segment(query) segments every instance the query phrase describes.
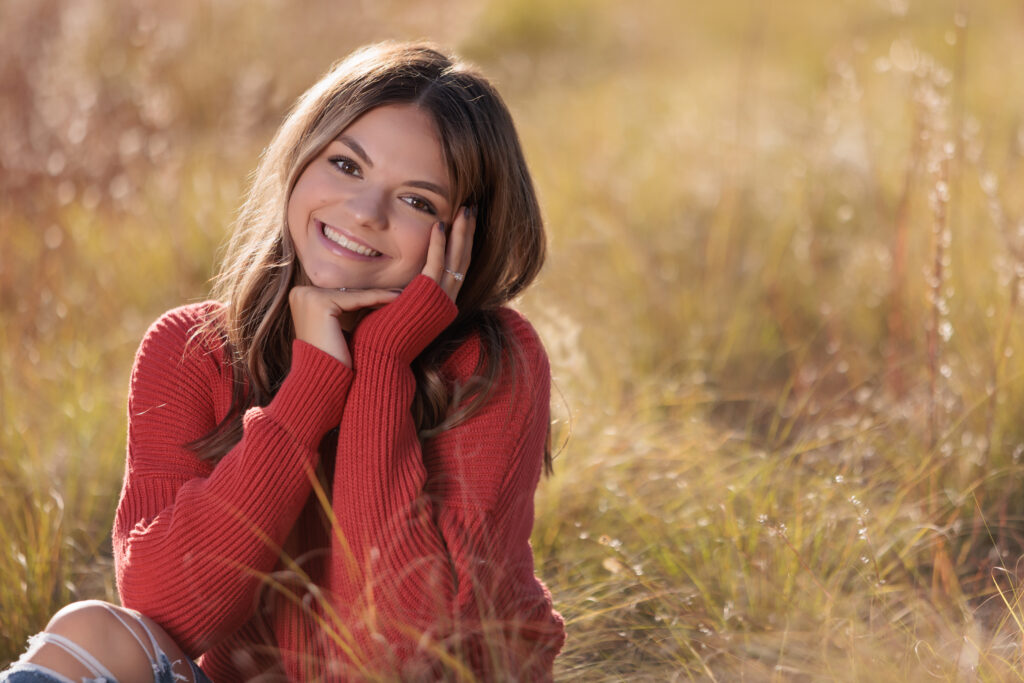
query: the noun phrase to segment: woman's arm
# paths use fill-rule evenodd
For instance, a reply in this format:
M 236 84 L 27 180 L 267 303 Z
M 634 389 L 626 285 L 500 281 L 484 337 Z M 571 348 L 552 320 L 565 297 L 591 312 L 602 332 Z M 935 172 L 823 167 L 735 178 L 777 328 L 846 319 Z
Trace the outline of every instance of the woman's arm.
M 332 548 L 330 589 L 339 622 L 337 637 L 359 655 L 346 654 L 347 647 L 338 648 L 338 657 L 353 666 L 414 676 L 418 667 L 455 666 L 444 654 L 454 650 L 470 661 L 476 673 L 529 671 L 542 677 L 550 675 L 550 663 L 561 642 L 562 627 L 541 584 L 535 578 L 528 540 L 533 521 L 533 496 L 540 474 L 548 428 L 549 369 L 541 344 L 526 321 L 508 311 L 508 328 L 522 350 L 517 372 L 503 374 L 486 405 L 464 422 L 421 445 L 409 410 L 416 384 L 409 363 L 456 314 L 451 300 L 432 279 L 420 275 L 397 301 L 367 317 L 356 331 L 354 354 L 355 377 L 342 419 L 335 471 L 333 507 L 337 526 Z M 478 345 L 475 341 L 458 350 L 450 365 L 465 380 L 475 367 Z
M 311 491 L 309 474 L 318 462 L 317 448 L 324 434 L 337 424 L 353 377 L 349 367 L 301 340 L 294 343 L 291 370 L 270 405 L 245 412 L 243 438 L 215 467 L 200 459 L 184 445 L 208 433 L 222 415 L 215 414 L 230 402 L 232 377 L 219 351 L 188 339 L 212 304 L 175 309 L 162 317 L 148 331 L 138 351 L 132 375 L 128 412 L 129 427 L 126 472 L 113 533 L 118 589 L 124 605 L 139 610 L 158 621 L 192 657 L 199 654 L 242 625 L 254 609 L 253 598 L 261 576 L 273 569 L 280 547 Z

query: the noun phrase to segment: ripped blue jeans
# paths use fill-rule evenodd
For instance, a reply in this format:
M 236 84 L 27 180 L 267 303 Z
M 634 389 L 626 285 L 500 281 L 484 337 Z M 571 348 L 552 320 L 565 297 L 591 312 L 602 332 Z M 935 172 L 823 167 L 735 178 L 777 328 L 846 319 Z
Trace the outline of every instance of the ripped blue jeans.
M 90 672 L 90 676 L 77 682 L 67 676 L 35 663 L 19 660 L 0 673 L 0 683 L 119 683 L 115 676 L 91 654 L 76 643 L 60 635 L 46 632 L 42 632 L 29 638 L 29 653 L 45 643 L 59 647 L 80 663 Z M 172 663 L 160 647 L 152 632 L 140 618 L 135 620 L 149 637 L 151 648 L 146 645 L 118 612 L 107 607 L 138 643 L 148 658 L 153 671 L 153 683 L 176 683 L 187 679 L 183 674 L 175 671 L 175 667 L 190 666 L 194 683 L 211 683 L 209 679 L 193 661 L 186 659 L 186 665 L 180 659 Z

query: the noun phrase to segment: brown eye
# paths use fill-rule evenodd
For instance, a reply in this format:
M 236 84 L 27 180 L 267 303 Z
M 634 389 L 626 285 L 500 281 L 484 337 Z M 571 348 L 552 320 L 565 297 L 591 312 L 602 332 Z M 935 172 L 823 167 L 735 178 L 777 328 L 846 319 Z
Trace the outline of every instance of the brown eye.
M 349 158 L 336 156 L 328 159 L 328 161 L 344 174 L 362 178 L 361 170 L 358 164 Z
M 414 196 L 403 197 L 402 200 L 417 210 L 432 215 L 436 215 L 436 211 L 432 204 L 420 197 L 412 195 Z

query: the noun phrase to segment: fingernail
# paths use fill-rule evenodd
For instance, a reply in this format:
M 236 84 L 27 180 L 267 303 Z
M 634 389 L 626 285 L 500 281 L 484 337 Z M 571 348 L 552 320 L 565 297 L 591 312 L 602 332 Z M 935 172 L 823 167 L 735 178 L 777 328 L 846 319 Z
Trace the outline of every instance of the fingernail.
M 463 216 L 467 219 L 472 218 L 473 214 L 472 207 L 466 205 L 463 209 Z
M 439 230 L 441 231 L 443 235 L 446 231 L 446 227 L 445 223 L 442 221 L 438 223 Z
M 478 205 L 475 204 L 470 207 L 471 209 L 472 217 L 476 217 L 478 213 Z
M 402 293 L 403 289 L 399 288 L 395 288 L 387 290 L 391 292 L 391 293 L 400 294 Z

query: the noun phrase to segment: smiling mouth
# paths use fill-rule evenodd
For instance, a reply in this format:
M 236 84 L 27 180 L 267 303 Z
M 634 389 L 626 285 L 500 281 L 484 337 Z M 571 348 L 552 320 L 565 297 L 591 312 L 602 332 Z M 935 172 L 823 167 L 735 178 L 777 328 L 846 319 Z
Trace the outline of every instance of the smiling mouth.
M 321 223 L 323 233 L 326 238 L 348 250 L 352 251 L 358 254 L 370 257 L 377 257 L 382 255 L 382 253 L 358 243 L 348 238 L 343 234 L 326 223 Z

